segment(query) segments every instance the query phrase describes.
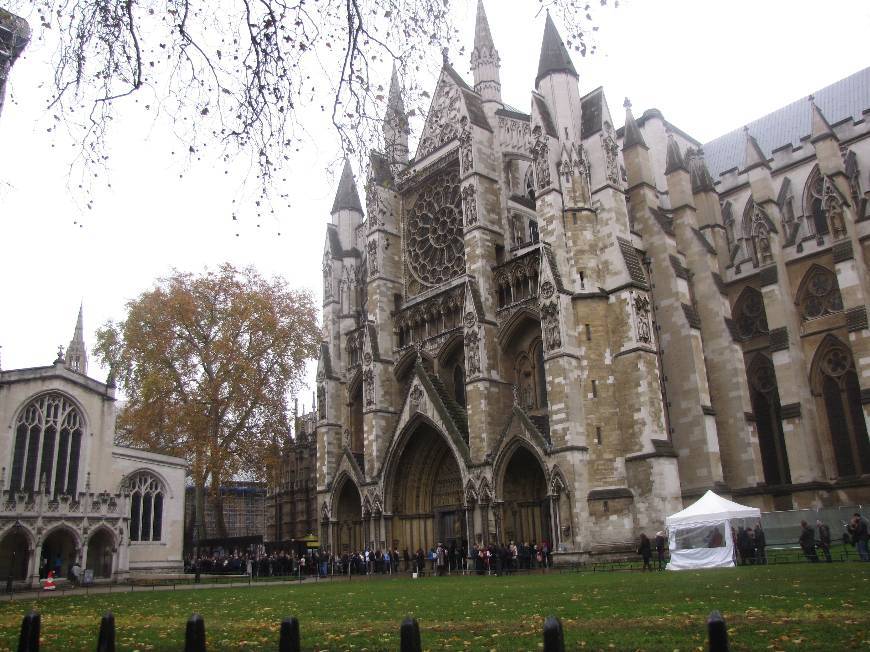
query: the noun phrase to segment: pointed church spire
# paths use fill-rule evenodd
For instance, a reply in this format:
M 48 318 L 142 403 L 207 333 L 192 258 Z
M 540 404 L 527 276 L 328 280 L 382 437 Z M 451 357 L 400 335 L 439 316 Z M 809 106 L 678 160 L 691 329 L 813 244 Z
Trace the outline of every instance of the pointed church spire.
M 689 172 L 678 143 L 671 132 L 669 131 L 667 135 L 667 144 L 666 165 L 665 174 L 668 175 L 678 170 Z
M 493 40 L 482 0 L 478 0 L 475 29 L 474 46 L 471 56 L 471 65 L 474 77 L 474 90 L 482 97 L 483 101 L 501 102 L 500 65 L 500 59 Z
M 631 111 L 631 103 L 627 97 L 623 105 L 626 111 L 625 125 L 623 143 L 623 150 L 636 146 L 640 146 L 647 150 L 648 148 L 638 125 Z
M 87 374 L 87 356 L 83 334 L 83 304 L 80 304 L 76 325 L 74 330 L 74 334 L 67 348 L 65 360 L 67 367 L 72 370 L 85 375 Z
M 337 213 L 342 210 L 350 210 L 362 213 L 362 207 L 354 180 L 351 166 L 349 160 L 345 158 L 343 171 L 340 180 L 331 212 L 333 214 Z
M 714 181 L 705 162 L 704 153 L 702 148 L 688 150 L 686 154 L 686 160 L 690 174 L 693 194 L 697 194 L 703 192 L 715 192 L 715 186 Z
M 383 128 L 383 133 L 385 148 L 385 153 L 390 163 L 408 163 L 408 126 L 406 113 L 401 92 L 401 87 L 395 63 L 392 70 L 387 109 L 384 117 Z
M 768 161 L 754 137 L 749 132 L 748 126 L 743 128 L 746 136 L 745 159 L 743 173 L 760 166 L 770 169 Z
M 838 140 L 830 124 L 814 101 L 814 96 L 810 94 L 809 99 L 811 106 L 811 142 L 813 143 L 826 138 L 831 138 Z
M 547 75 L 558 72 L 562 72 L 572 75 L 579 80 L 579 76 L 573 64 L 567 49 L 548 11 L 547 13 L 538 70 L 536 78 L 536 85 Z

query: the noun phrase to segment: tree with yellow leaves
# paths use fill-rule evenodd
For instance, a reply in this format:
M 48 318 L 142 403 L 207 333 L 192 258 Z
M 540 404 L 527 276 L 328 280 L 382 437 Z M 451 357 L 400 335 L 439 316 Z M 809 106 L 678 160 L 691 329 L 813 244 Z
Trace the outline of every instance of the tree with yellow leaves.
M 98 331 L 96 353 L 103 365 L 109 365 L 118 385 L 128 399 L 118 419 L 118 438 L 123 444 L 187 458 L 196 490 L 197 537 L 201 539 L 206 487 L 217 510 L 218 536 L 226 536 L 220 483 L 239 476 L 272 481 L 283 441 L 288 432 L 287 399 L 302 387 L 306 362 L 315 355 L 320 337 L 312 294 L 307 290 L 292 290 L 282 278 L 265 279 L 252 266 L 240 270 L 227 263 L 214 270 L 198 275 L 176 271 L 127 304 L 124 321 L 107 323 Z

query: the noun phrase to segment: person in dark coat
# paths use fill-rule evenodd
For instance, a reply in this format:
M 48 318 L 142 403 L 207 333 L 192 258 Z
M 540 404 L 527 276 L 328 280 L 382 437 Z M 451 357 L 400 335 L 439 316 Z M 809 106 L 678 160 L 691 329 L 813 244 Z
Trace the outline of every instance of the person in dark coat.
M 664 567 L 664 561 L 665 539 L 663 530 L 656 533 L 655 540 L 655 544 L 657 555 L 658 570 L 662 570 Z
M 829 526 L 818 519 L 816 524 L 818 535 L 818 548 L 821 549 L 825 557 L 825 561 L 829 563 L 833 561 L 830 553 L 831 535 Z
M 766 538 L 760 523 L 756 524 L 754 529 L 755 537 L 755 547 L 756 563 L 761 564 L 767 564 L 766 553 Z
M 801 520 L 801 531 L 799 539 L 800 546 L 804 554 L 809 561 L 814 563 L 819 561 L 815 549 L 814 530 L 809 526 L 805 520 Z
M 640 534 L 640 543 L 637 551 L 643 560 L 643 571 L 648 570 L 652 572 L 652 567 L 650 562 L 651 558 L 651 543 L 648 537 L 643 533 Z

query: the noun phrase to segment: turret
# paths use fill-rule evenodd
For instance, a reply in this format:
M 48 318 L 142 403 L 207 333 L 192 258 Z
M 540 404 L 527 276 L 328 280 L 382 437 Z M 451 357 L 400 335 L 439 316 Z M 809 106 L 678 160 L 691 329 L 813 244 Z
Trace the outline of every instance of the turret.
M 402 98 L 400 85 L 395 65 L 392 70 L 391 81 L 388 98 L 388 104 L 383 123 L 384 151 L 391 165 L 406 164 L 408 160 L 408 127 L 407 116 Z
M 814 101 L 814 97 L 810 95 L 811 113 L 811 142 L 815 150 L 820 172 L 825 175 L 829 175 L 844 171 L 844 165 L 840 150 L 840 143 L 830 124 Z
M 559 139 L 568 142 L 579 143 L 581 134 L 580 126 L 581 108 L 578 82 L 579 78 L 567 49 L 548 11 L 547 15 L 536 79 L 536 89 L 545 99 L 549 107 L 556 125 Z
M 349 160 L 345 159 L 344 166 L 331 212 L 332 222 L 338 229 L 342 249 L 347 250 L 352 248 L 356 245 L 355 238 L 356 228 L 362 223 L 363 211 L 353 176 Z
M 482 0 L 478 0 L 475 30 L 474 46 L 471 56 L 471 63 L 474 79 L 474 89 L 482 98 L 483 102 L 496 102 L 501 103 L 500 62 L 499 56 L 494 44 Z
M 68 346 L 65 358 L 66 366 L 73 371 L 86 375 L 87 373 L 87 355 L 83 335 L 83 307 L 81 304 L 73 336 Z

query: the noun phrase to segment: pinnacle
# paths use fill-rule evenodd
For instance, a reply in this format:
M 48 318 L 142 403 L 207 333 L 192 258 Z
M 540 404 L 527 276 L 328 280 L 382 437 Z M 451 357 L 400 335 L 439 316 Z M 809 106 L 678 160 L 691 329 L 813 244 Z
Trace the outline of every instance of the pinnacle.
M 546 19 L 536 83 L 549 74 L 557 72 L 565 72 L 579 79 L 579 77 L 564 43 L 548 11 Z
M 335 213 L 344 209 L 356 211 L 362 213 L 362 207 L 354 180 L 351 166 L 349 160 L 345 158 L 344 166 L 331 213 Z
M 748 126 L 744 126 L 744 130 L 746 137 L 746 146 L 745 153 L 744 172 L 760 166 L 770 168 L 767 158 L 762 151 L 757 141 L 749 132 Z
M 483 0 L 478 0 L 475 29 L 474 46 L 474 50 L 478 51 L 484 48 L 495 48 L 484 6 Z
M 401 93 L 401 88 L 396 67 L 394 62 L 392 70 L 391 80 L 388 97 L 388 111 L 391 110 L 400 115 L 405 115 L 405 110 Z
M 672 133 L 668 132 L 666 167 L 665 174 L 667 175 L 678 170 L 688 171 L 685 161 L 678 144 Z
M 811 106 L 811 142 L 830 137 L 837 139 L 831 126 L 815 102 L 814 96 L 810 94 L 809 99 Z
M 625 128 L 623 142 L 623 151 L 634 146 L 639 146 L 648 149 L 642 134 L 632 113 L 631 108 L 631 102 L 626 98 L 624 104 L 626 111 Z

